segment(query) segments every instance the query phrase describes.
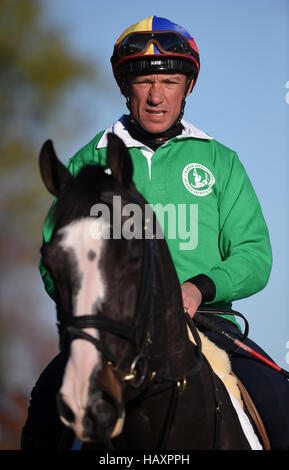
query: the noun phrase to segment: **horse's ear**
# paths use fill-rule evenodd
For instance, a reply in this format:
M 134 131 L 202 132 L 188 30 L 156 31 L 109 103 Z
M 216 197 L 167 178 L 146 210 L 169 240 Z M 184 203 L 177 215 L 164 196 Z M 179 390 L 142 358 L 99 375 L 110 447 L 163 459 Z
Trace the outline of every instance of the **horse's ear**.
M 131 189 L 135 186 L 132 180 L 133 172 L 133 167 L 131 157 L 129 153 L 127 148 L 122 140 L 117 136 L 115 134 L 109 133 L 107 137 L 108 141 L 107 156 L 107 166 L 111 169 L 113 177 L 123 186 L 127 189 Z
M 39 164 L 41 176 L 44 183 L 49 192 L 54 196 L 58 197 L 60 192 L 61 187 L 67 179 L 71 176 L 69 172 L 63 164 L 58 158 L 56 154 L 51 140 L 47 140 L 43 145 L 40 152 L 39 159 Z

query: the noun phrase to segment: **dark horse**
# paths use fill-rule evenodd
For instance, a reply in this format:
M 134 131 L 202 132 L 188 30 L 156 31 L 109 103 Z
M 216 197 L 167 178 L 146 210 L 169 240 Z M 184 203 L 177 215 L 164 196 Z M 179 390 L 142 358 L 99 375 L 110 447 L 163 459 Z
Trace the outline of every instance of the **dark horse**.
M 58 395 L 58 406 L 60 417 L 80 441 L 102 441 L 111 449 L 250 449 L 227 391 L 202 354 L 198 334 L 192 321 L 184 313 L 179 282 L 165 240 L 155 234 L 160 233 L 154 214 L 146 211 L 147 203 L 136 189 L 132 180 L 133 169 L 129 153 L 121 140 L 110 133 L 107 154 L 107 168 L 95 165 L 86 166 L 74 178 L 57 158 L 51 141 L 45 142 L 40 155 L 40 165 L 43 181 L 50 192 L 57 197 L 53 215 L 54 231 L 51 241 L 43 247 L 43 261 L 55 282 L 61 349 L 67 352 L 68 358 L 61 389 Z M 137 235 L 133 232 L 130 215 L 134 209 L 140 216 Z M 196 344 L 189 340 L 187 328 L 189 324 Z M 116 222 L 121 229 L 120 235 L 115 233 Z M 117 210 L 114 206 L 115 195 L 120 205 Z

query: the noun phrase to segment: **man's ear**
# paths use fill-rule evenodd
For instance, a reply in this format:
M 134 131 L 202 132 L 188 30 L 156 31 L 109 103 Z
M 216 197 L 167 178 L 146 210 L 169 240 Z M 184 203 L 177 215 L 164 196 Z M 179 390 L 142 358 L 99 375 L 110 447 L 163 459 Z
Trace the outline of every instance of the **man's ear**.
M 129 84 L 130 82 L 128 78 L 121 77 L 118 81 L 118 84 L 120 88 L 121 92 L 125 98 L 129 99 L 129 89 L 130 85 Z
M 109 133 L 107 137 L 108 141 L 107 156 L 107 166 L 111 169 L 112 175 L 124 188 L 128 189 L 132 189 L 134 185 L 132 178 L 133 174 L 133 167 L 131 157 L 126 146 L 120 138 L 114 134 Z
M 191 79 L 190 82 L 187 93 L 186 92 L 186 97 L 188 97 L 192 90 L 194 85 L 194 79 Z
M 49 192 L 54 196 L 58 197 L 62 186 L 71 176 L 69 172 L 62 162 L 58 158 L 56 154 L 51 140 L 47 140 L 43 145 L 40 152 L 39 159 L 39 164 L 41 176 L 44 183 Z

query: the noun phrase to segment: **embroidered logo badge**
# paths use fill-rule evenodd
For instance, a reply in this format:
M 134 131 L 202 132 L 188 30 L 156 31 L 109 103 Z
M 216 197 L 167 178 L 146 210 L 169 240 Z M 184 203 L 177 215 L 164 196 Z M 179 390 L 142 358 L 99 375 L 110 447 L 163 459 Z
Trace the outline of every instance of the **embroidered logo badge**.
M 215 182 L 215 177 L 209 169 L 202 165 L 198 163 L 189 163 L 184 169 L 182 175 L 183 182 L 188 191 L 197 196 L 205 196 L 212 192 L 212 187 Z

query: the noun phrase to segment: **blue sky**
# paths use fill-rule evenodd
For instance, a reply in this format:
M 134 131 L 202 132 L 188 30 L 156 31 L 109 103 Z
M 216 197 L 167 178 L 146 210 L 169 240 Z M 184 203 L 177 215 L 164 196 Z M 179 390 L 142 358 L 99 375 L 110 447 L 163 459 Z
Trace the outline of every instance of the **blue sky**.
M 93 0 L 51 0 L 44 3 L 50 21 L 55 22 L 65 31 L 73 48 L 101 68 L 103 86 L 100 91 L 92 86 L 71 96 L 72 115 L 71 126 L 81 128 L 74 138 L 61 136 L 51 123 L 49 138 L 53 138 L 60 157 L 65 161 L 99 131 L 107 127 L 126 110 L 124 101 L 113 80 L 109 61 L 116 38 L 131 24 L 152 15 L 165 17 L 183 26 L 193 35 L 200 50 L 201 70 L 196 87 L 187 102 L 185 119 L 237 152 L 249 175 L 260 201 L 269 229 L 273 250 L 274 261 L 270 281 L 263 291 L 248 299 L 236 302 L 233 307 L 246 315 L 250 324 L 250 336 L 268 351 L 281 367 L 289 369 L 289 308 L 288 303 L 289 219 L 288 215 L 289 197 L 289 99 L 285 97 L 289 90 L 289 47 L 289 0 L 184 0 L 180 2 L 162 0 L 139 2 L 129 0 L 104 2 Z

